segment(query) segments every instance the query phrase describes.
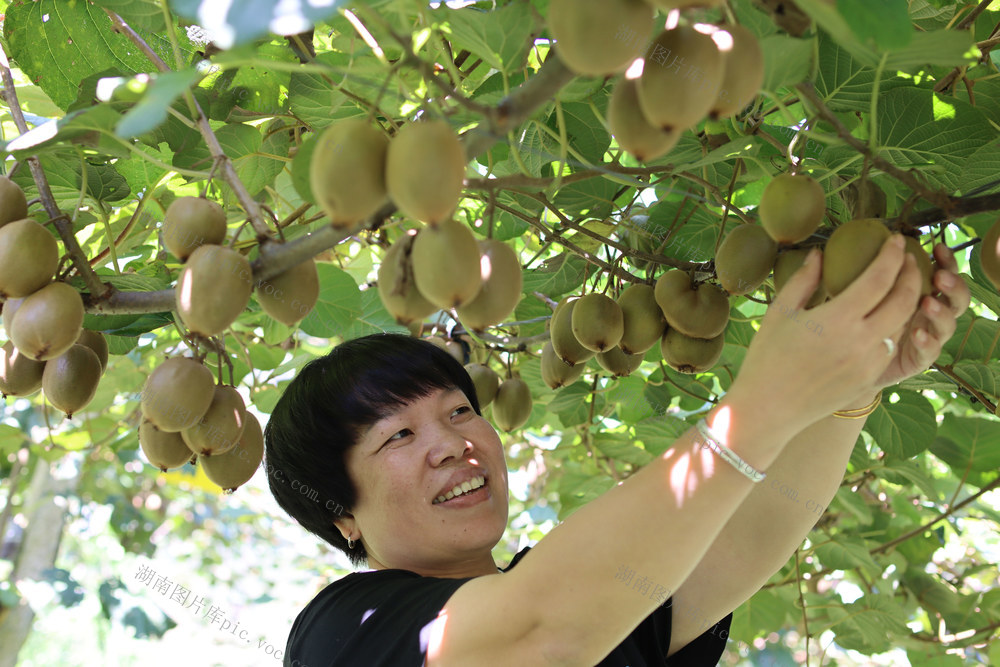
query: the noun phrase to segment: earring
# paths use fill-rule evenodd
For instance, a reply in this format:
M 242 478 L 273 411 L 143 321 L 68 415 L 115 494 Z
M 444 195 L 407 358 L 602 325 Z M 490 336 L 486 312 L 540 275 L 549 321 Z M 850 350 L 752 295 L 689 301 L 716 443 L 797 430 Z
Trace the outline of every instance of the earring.
M 353 539 L 349 538 L 348 539 L 348 544 L 349 550 L 353 550 L 354 546 L 354 542 Z

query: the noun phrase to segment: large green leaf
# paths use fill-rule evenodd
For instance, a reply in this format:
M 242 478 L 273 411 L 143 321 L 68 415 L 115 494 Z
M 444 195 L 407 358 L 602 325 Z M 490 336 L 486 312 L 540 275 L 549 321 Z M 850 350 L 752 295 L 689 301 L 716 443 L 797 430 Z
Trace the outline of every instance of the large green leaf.
M 933 453 L 947 463 L 957 474 L 962 475 L 968 470 L 982 472 L 997 470 L 1000 466 L 1000 421 L 983 417 L 961 417 L 947 413 L 939 428 L 938 437 L 930 448 Z
M 881 449 L 893 458 L 909 458 L 927 449 L 933 441 L 937 427 L 934 408 L 930 401 L 918 393 L 909 391 L 895 391 L 890 397 L 886 397 L 866 422 L 865 428 L 873 437 Z
M 76 100 L 78 83 L 90 75 L 112 67 L 129 73 L 153 71 L 153 65 L 125 35 L 112 31 L 110 19 L 100 7 L 84 0 L 15 0 L 7 7 L 4 24 L 4 33 L 10 49 L 10 55 L 24 72 L 64 111 Z M 144 31 L 140 26 L 137 31 L 161 58 L 172 64 L 173 56 L 169 41 L 163 36 Z M 186 51 L 187 40 L 182 30 L 180 34 Z
M 497 10 L 485 11 L 477 7 L 466 7 L 458 10 L 445 8 L 436 9 L 435 18 L 442 22 L 453 43 L 479 54 L 491 67 L 509 74 L 523 66 L 524 60 L 531 45 L 532 9 L 527 3 L 510 3 Z
M 356 321 L 362 314 L 362 305 L 361 294 L 357 285 L 350 275 L 338 268 L 329 264 L 319 263 L 317 267 L 320 283 L 320 294 L 315 307 L 300 324 L 301 330 L 310 335 L 320 337 L 346 336 L 347 332 L 356 331 Z

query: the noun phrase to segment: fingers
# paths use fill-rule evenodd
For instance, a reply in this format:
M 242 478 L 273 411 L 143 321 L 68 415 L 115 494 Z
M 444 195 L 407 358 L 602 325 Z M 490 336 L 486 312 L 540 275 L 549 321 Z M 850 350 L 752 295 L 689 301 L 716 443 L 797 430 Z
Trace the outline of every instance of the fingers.
M 902 235 L 894 234 L 882 246 L 879 253 L 866 269 L 839 295 L 835 298 L 863 316 L 874 310 L 886 297 L 894 287 L 894 281 L 888 278 L 898 276 L 903 266 L 904 258 L 906 254 L 903 250 L 904 242 Z
M 803 308 L 820 284 L 822 264 L 822 256 L 819 250 L 811 249 L 803 264 L 788 280 L 771 304 L 783 307 L 782 312 L 797 311 Z
M 944 245 L 939 243 L 934 249 L 934 253 L 939 269 L 934 273 L 933 284 L 941 293 L 939 300 L 943 302 L 945 306 L 949 308 L 955 318 L 961 316 L 969 306 L 971 301 L 971 294 L 967 285 L 958 274 L 958 267 L 953 252 Z
M 886 297 L 865 319 L 867 324 L 880 338 L 898 330 L 900 326 L 911 318 L 917 306 L 920 295 L 921 282 L 922 278 L 913 256 L 907 253 L 904 259 L 903 266 Z

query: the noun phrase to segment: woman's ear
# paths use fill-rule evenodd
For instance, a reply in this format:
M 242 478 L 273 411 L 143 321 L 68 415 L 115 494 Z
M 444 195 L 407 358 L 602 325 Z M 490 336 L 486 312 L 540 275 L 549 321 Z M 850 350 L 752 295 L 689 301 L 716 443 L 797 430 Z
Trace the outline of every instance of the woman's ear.
M 356 529 L 356 522 L 353 516 L 349 512 L 345 512 L 334 520 L 334 525 L 338 528 L 345 539 L 351 538 Z

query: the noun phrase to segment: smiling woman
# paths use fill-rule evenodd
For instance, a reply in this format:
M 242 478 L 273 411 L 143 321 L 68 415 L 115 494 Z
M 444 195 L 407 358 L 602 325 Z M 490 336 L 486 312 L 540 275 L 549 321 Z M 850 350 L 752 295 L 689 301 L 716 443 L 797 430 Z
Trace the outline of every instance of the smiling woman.
M 807 335 L 779 311 L 801 308 L 819 284 L 822 260 L 815 252 L 780 291 L 747 352 L 735 382 L 702 422 L 678 437 L 662 455 L 568 517 L 535 545 L 521 550 L 506 568 L 498 568 L 492 557 L 508 519 L 508 481 L 504 449 L 495 428 L 482 416 L 472 380 L 458 360 L 429 342 L 397 334 L 378 334 L 349 341 L 304 367 L 275 407 L 265 433 L 269 485 L 279 504 L 305 527 L 368 568 L 331 583 L 308 604 L 293 624 L 285 653 L 285 665 L 474 666 L 478 665 L 639 667 L 717 664 L 725 648 L 733 610 L 754 594 L 791 556 L 836 492 L 865 417 L 877 407 L 883 389 L 927 367 L 955 329 L 955 319 L 970 303 L 966 286 L 944 287 L 933 318 L 913 320 L 921 276 L 899 237 L 885 242 L 873 264 L 840 295 L 810 312 L 830 330 L 830 343 Z M 813 510 L 762 483 L 765 472 L 810 491 Z M 938 253 L 941 274 L 954 274 L 954 257 L 942 246 Z M 912 347 L 915 357 L 903 364 L 894 351 Z M 910 333 L 909 320 L 935 335 Z

